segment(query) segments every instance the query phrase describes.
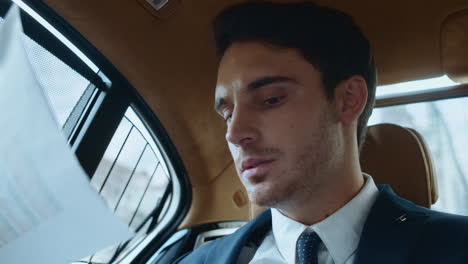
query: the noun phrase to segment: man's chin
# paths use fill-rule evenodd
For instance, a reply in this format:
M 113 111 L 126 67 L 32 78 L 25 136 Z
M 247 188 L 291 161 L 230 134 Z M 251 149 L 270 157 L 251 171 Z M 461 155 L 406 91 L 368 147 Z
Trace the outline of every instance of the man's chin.
M 248 193 L 251 202 L 258 206 L 265 207 L 273 207 L 277 204 L 278 200 L 278 197 L 271 193 L 266 193 L 258 191 L 253 191 Z

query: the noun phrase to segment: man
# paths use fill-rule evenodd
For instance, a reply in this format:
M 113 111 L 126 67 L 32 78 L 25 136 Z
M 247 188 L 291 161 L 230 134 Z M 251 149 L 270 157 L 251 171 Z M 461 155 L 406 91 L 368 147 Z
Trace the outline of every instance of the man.
M 215 109 L 225 119 L 227 127 L 226 138 L 240 178 L 244 185 L 252 202 L 272 209 L 266 211 L 233 234 L 211 243 L 180 259 L 180 263 L 327 263 L 468 263 L 468 218 L 427 210 L 397 196 L 386 186 L 376 186 L 371 177 L 362 173 L 359 162 L 359 149 L 365 137 L 367 121 L 373 109 L 376 83 L 375 69 L 368 41 L 349 16 L 337 10 L 318 6 L 309 2 L 284 4 L 264 2 L 246 2 L 226 9 L 215 20 L 214 29 L 219 61 Z

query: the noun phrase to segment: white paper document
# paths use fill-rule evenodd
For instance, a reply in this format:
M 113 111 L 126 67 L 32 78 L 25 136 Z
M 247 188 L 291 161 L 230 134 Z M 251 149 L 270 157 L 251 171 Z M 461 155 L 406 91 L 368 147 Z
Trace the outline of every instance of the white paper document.
M 71 150 L 64 136 L 60 131 L 41 88 L 35 77 L 22 43 L 22 28 L 17 5 L 12 7 L 0 27 L 0 264 L 24 264 L 29 263 L 66 264 L 90 255 L 99 250 L 128 239 L 133 235 L 126 225 L 116 218 L 97 193 L 90 185 L 88 179 Z

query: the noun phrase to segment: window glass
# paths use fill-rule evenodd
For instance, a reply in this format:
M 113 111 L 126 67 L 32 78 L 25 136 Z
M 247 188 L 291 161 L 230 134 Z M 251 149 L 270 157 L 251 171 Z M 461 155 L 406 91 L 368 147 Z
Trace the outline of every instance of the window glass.
M 90 82 L 72 69 L 64 63 L 28 37 L 25 35 L 24 40 L 25 47 L 30 62 L 37 78 L 44 90 L 46 94 L 54 114 L 60 127 L 63 127 L 67 119 L 90 83 Z
M 457 214 L 468 215 L 468 101 L 467 97 L 427 102 L 415 103 L 411 104 L 378 108 L 375 109 L 369 121 L 369 125 L 381 123 L 392 123 L 415 129 L 422 135 L 429 149 L 435 170 L 438 184 L 439 198 L 435 205 L 433 205 L 433 209 Z
M 393 84 L 381 86 L 378 87 L 376 91 L 376 98 L 383 98 L 391 96 L 405 95 L 417 92 L 426 92 L 440 88 L 443 88 L 459 84 L 450 79 L 446 74 L 444 76 L 433 78 L 411 81 Z
M 170 196 L 172 188 L 171 179 L 159 149 L 148 131 L 131 106 L 125 114 L 110 143 L 91 181 L 92 186 L 99 192 L 117 217 L 126 223 L 133 230 L 139 234 L 130 241 L 115 247 L 104 250 L 87 259 L 94 263 L 107 263 L 113 260 L 138 243 L 152 230 L 165 214 L 170 202 Z
M 59 126 L 63 127 L 77 105 L 80 99 L 85 93 L 85 91 L 95 88 L 89 81 L 33 40 L 23 33 L 23 41 L 26 52 L 34 73 L 38 81 L 41 85 L 49 102 L 50 106 Z M 0 17 L 0 23 L 4 20 Z

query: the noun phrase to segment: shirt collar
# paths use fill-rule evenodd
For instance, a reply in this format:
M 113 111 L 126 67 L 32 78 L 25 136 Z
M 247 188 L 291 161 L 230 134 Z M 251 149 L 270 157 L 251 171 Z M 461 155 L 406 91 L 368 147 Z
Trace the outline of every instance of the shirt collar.
M 357 195 L 345 205 L 327 218 L 311 226 L 307 226 L 293 220 L 283 215 L 276 209 L 272 209 L 272 232 L 277 246 L 280 253 L 287 263 L 295 263 L 295 248 L 296 242 L 300 234 L 307 228 L 314 230 L 322 240 L 324 245 L 336 264 L 343 264 L 356 251 L 364 224 L 372 206 L 377 198 L 378 194 L 378 190 L 372 178 L 364 173 L 365 183 L 363 187 Z

